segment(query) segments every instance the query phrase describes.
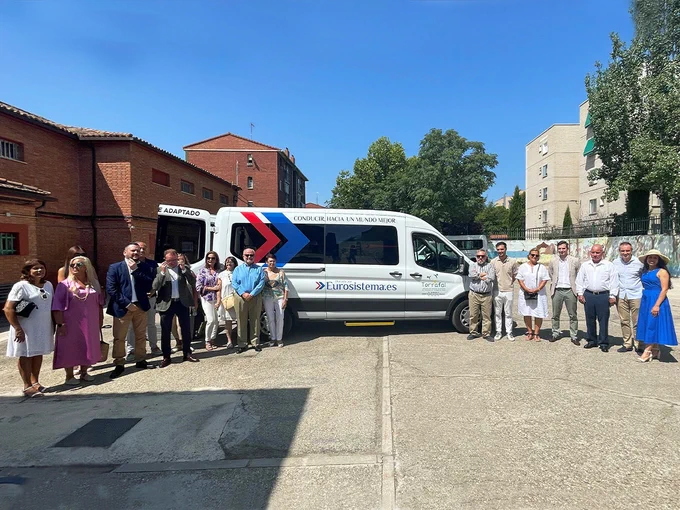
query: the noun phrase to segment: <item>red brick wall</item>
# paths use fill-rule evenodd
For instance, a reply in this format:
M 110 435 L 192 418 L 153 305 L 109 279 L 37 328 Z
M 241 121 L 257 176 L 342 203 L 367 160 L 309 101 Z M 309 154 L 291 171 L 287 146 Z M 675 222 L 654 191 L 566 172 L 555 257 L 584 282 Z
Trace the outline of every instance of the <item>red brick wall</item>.
M 36 239 L 35 212 L 34 206 L 7 203 L 3 201 L 0 204 L 0 232 L 7 233 L 19 233 L 19 255 L 12 255 L 0 256 L 0 283 L 10 283 L 19 281 L 20 271 L 24 261 L 28 258 L 37 257 Z M 7 212 L 12 216 L 6 216 Z
M 186 158 L 188 162 L 205 169 L 227 180 L 238 184 L 242 189 L 239 193 L 239 206 L 247 206 L 248 201 L 253 201 L 253 205 L 257 207 L 279 207 L 277 152 L 250 152 L 246 151 L 242 152 L 208 151 L 186 151 Z M 249 177 L 253 178 L 254 189 L 249 190 L 247 186 Z M 253 166 L 248 166 L 248 154 L 252 154 L 253 160 Z M 238 161 L 238 181 L 237 183 L 236 166 Z
M 233 187 L 205 173 L 196 170 L 181 161 L 166 157 L 139 144 L 131 144 L 132 178 L 132 184 L 133 216 L 145 218 L 156 218 L 159 204 L 163 203 L 203 209 L 215 214 L 219 208 L 224 206 L 220 203 L 220 193 L 227 196 L 229 206 L 233 206 L 233 200 L 238 194 Z M 170 175 L 170 187 L 155 183 L 152 180 L 152 169 L 160 170 Z M 180 180 L 190 181 L 194 186 L 194 195 L 180 191 Z M 203 199 L 203 187 L 213 191 L 213 200 Z

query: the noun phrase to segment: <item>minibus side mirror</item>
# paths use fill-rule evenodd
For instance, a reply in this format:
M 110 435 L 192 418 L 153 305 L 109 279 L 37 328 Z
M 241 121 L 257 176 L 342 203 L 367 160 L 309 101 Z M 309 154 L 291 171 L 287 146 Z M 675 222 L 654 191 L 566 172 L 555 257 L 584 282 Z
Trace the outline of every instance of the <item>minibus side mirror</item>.
M 462 258 L 461 263 L 461 264 L 457 272 L 459 274 L 464 275 L 462 276 L 467 276 L 469 272 L 469 266 L 466 260 Z

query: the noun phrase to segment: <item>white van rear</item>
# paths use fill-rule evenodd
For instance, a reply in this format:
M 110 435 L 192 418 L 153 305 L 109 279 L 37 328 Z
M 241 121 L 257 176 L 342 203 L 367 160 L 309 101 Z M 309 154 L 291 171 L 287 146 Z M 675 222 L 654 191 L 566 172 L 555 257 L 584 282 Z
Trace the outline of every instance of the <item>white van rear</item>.
M 449 319 L 457 331 L 468 332 L 467 271 L 469 262 L 457 248 L 433 227 L 416 217 L 396 212 L 364 210 L 251 208 L 221 208 L 215 217 L 202 210 L 164 205 L 159 208 L 155 256 L 161 261 L 164 249 L 172 247 L 186 254 L 190 259 L 195 270 L 202 267 L 206 251 L 215 250 L 222 261 L 228 256 L 233 256 L 242 263 L 242 252 L 247 246 L 256 249 L 256 262 L 263 263 L 266 254 L 271 251 L 277 255 L 277 264 L 285 270 L 290 288 L 286 325 L 289 330 L 295 320 L 392 321 L 407 319 Z

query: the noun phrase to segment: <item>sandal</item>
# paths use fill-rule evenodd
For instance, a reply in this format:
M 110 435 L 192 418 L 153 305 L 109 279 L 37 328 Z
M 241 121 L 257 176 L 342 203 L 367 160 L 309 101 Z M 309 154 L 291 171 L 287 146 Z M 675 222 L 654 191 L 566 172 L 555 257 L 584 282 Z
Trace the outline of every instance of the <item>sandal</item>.
M 32 398 L 40 396 L 41 397 L 45 395 L 38 390 L 38 389 L 33 386 L 30 387 L 23 390 L 23 393 L 25 397 Z
M 524 334 L 526 335 L 525 336 L 527 341 L 531 341 L 533 338 L 533 334 L 532 332 L 528 332 Z
M 533 340 L 537 342 L 541 342 L 542 340 L 539 334 L 534 333 L 533 336 Z
M 229 342 L 227 342 L 226 347 L 227 349 L 231 349 L 233 348 L 233 344 L 230 340 Z
M 205 348 L 207 351 L 211 351 L 215 349 L 215 345 L 210 342 L 205 342 Z

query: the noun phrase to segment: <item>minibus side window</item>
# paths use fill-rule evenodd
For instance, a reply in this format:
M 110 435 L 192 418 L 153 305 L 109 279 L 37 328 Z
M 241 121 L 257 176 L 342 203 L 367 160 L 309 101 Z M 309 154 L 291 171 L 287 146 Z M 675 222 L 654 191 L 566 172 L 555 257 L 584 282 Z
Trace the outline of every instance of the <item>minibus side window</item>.
M 388 265 L 399 265 L 399 256 L 397 228 L 389 226 L 354 225 L 340 225 L 326 224 L 326 264 Z
M 320 225 L 306 224 L 294 224 L 307 238 L 310 241 L 298 251 L 288 263 L 323 263 L 324 243 L 324 227 Z M 245 248 L 250 247 L 256 249 L 265 243 L 265 239 L 255 228 L 251 223 L 238 223 L 232 225 L 230 245 L 230 251 L 240 259 Z M 288 241 L 273 224 L 267 224 L 267 227 L 282 241 L 272 248 L 271 252 L 275 254 Z
M 415 261 L 417 265 L 434 271 L 450 273 L 456 273 L 460 265 L 460 259 L 457 253 L 452 250 L 444 241 L 434 235 L 422 233 L 413 233 L 412 237 Z
M 205 255 L 206 223 L 199 220 L 167 216 L 158 216 L 156 244 L 154 255 L 156 260 L 160 262 L 164 260 L 164 250 L 172 248 L 186 255 L 190 263 L 203 259 Z

